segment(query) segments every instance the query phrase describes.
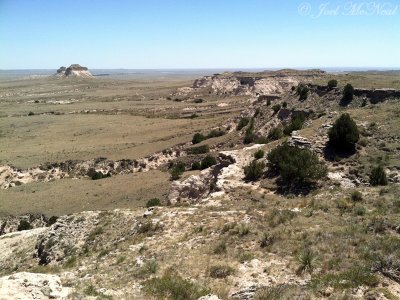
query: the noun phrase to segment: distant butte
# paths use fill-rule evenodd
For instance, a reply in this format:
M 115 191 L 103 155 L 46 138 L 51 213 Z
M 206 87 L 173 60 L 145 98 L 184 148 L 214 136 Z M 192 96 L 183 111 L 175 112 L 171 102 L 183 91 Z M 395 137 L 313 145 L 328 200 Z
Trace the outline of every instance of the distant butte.
M 63 66 L 58 69 L 56 74 L 55 75 L 55 76 L 63 78 L 70 77 L 80 77 L 89 78 L 94 76 L 89 72 L 88 67 L 84 67 L 78 64 L 72 64 L 67 68 Z

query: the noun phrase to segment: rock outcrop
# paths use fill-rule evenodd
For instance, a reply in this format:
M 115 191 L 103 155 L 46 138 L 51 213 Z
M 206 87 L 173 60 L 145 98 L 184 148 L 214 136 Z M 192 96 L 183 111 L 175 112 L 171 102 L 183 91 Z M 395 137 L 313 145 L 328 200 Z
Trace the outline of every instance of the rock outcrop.
M 73 64 L 67 68 L 63 66 L 58 69 L 56 74 L 55 75 L 55 76 L 63 78 L 70 77 L 78 77 L 89 78 L 93 77 L 91 73 L 89 71 L 87 67 L 84 67 L 78 64 Z
M 70 292 L 70 288 L 63 287 L 61 283 L 60 277 L 56 275 L 22 272 L 20 273 L 16 273 L 12 275 L 3 277 L 0 278 L 0 299 L 16 300 L 19 299 L 37 299 L 41 300 L 50 299 L 67 299 Z

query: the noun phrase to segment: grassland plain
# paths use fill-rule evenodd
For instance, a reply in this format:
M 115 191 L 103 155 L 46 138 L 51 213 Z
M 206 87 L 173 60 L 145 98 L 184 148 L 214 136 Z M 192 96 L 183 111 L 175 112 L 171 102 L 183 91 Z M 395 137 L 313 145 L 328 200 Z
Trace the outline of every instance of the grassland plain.
M 382 78 L 377 74 L 324 75 L 306 82 L 326 85 L 329 78 L 338 78 L 340 88 L 322 90 L 311 85 L 306 99 L 299 102 L 299 95 L 290 86 L 280 95 L 264 99 L 258 95 L 237 95 L 226 93 L 215 96 L 209 88 L 192 90 L 186 95 L 177 95 L 173 89 L 158 100 L 139 100 L 147 108 L 117 112 L 119 117 L 146 118 L 142 121 L 178 122 L 199 127 L 180 131 L 187 148 L 206 153 L 182 155 L 158 170 L 115 176 L 94 181 L 87 178 L 28 183 L 1 191 L 3 210 L 16 214 L 32 210 L 61 216 L 52 226 L 5 234 L 0 239 L 0 275 L 20 274 L 25 271 L 34 279 L 36 273 L 57 275 L 64 288 L 70 288 L 71 297 L 80 298 L 88 297 L 122 299 L 197 299 L 210 293 L 216 299 L 400 299 L 399 207 L 400 181 L 399 98 L 391 98 L 372 103 L 366 96 L 356 96 L 346 106 L 341 102 L 345 76 L 361 76 L 355 86 L 368 89 L 375 84 L 387 88 L 396 88 L 397 74 Z M 327 175 L 310 186 L 305 182 L 294 189 L 279 180 L 279 175 L 268 163 L 268 153 L 284 142 L 309 149 L 327 166 Z M 350 153 L 329 152 L 328 133 L 341 113 L 348 113 L 356 124 L 360 138 Z M 95 131 L 95 116 L 107 120 L 125 132 L 131 132 L 125 123 L 105 118 L 117 116 L 102 112 L 50 115 L 55 118 L 80 115 L 89 119 Z M 245 170 L 260 149 L 266 154 L 255 159 L 264 169 L 254 181 L 244 180 Z M 286 135 L 268 136 L 273 129 L 284 131 L 299 114 L 306 116 L 300 128 Z M 387 185 L 375 186 L 370 183 L 371 170 L 381 165 L 387 177 Z M 204 170 L 192 170 L 193 163 L 201 161 L 207 154 L 217 158 L 217 164 Z M 167 168 L 183 167 L 183 174 L 179 173 L 176 180 L 171 181 Z M 146 200 L 159 197 L 160 207 L 144 208 Z M 190 142 L 194 132 L 202 133 L 204 140 L 194 146 Z M 214 128 L 227 129 L 224 135 L 209 131 Z M 155 103 L 166 108 L 160 112 L 151 107 Z M 35 115 L 18 117 L 22 120 L 46 115 Z M 151 139 L 144 137 L 152 150 Z M 147 128 L 151 128 L 159 125 L 149 123 Z M 71 104 L 58 105 L 63 109 Z M 116 129 L 107 134 L 116 135 Z M 173 132 L 166 134 L 168 141 Z M 85 145 L 84 138 L 78 142 Z

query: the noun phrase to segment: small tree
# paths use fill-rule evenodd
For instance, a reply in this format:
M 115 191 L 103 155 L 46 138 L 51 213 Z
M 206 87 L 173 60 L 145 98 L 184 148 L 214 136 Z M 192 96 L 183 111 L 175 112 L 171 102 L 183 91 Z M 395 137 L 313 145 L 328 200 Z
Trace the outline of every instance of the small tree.
M 160 206 L 161 204 L 161 202 L 159 198 L 153 198 L 149 200 L 148 200 L 146 204 L 146 206 L 147 208 L 156 206 Z
M 302 149 L 298 147 L 289 145 L 285 143 L 272 150 L 268 155 L 269 166 L 272 171 L 278 172 L 281 177 L 281 179 L 290 185 L 295 185 L 312 182 L 323 178 L 327 173 L 327 169 L 324 163 L 320 162 L 316 154 L 308 149 Z
M 264 162 L 258 162 L 255 160 L 253 160 L 250 164 L 244 167 L 245 179 L 249 181 L 254 181 L 258 179 L 262 176 L 265 166 Z
M 329 83 L 327 85 L 330 90 L 331 90 L 336 87 L 337 87 L 338 83 L 338 81 L 334 79 L 331 80 L 327 82 Z
M 353 100 L 354 94 L 354 89 L 352 85 L 351 84 L 347 84 L 344 88 L 343 93 L 343 100 L 348 101 L 349 101 Z
M 340 116 L 336 121 L 333 126 L 328 132 L 329 138 L 329 143 L 337 149 L 342 150 L 347 150 L 354 149 L 355 145 L 359 139 L 359 132 L 356 124 L 349 114 L 345 113 Z
M 386 185 L 388 184 L 388 180 L 386 174 L 382 165 L 378 165 L 372 169 L 370 176 L 370 184 L 374 186 L 382 185 Z
M 250 121 L 250 119 L 248 118 L 241 118 L 236 128 L 238 131 L 247 126 Z
M 184 173 L 185 169 L 185 164 L 183 162 L 179 162 L 173 166 L 170 172 L 171 174 L 171 178 L 172 180 L 176 180 L 180 178 L 180 176 Z
M 309 88 L 305 84 L 301 83 L 302 84 L 299 84 L 296 90 L 297 95 L 299 95 L 299 100 L 302 101 L 307 99 L 308 98 Z

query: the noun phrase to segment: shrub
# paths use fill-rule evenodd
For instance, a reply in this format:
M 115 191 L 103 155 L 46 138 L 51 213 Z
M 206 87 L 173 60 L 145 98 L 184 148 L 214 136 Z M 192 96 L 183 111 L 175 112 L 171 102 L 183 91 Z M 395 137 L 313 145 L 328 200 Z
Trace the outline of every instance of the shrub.
M 51 216 L 47 222 L 47 226 L 50 226 L 54 224 L 58 219 L 58 217 L 56 216 L 52 216 L 52 218 Z
M 156 198 L 151 198 L 153 199 L 148 200 L 146 204 L 146 208 L 147 207 L 161 206 L 161 202 L 160 199 Z
M 287 108 L 287 104 L 288 106 L 287 102 L 283 102 L 282 105 L 283 108 Z
M 275 239 L 275 237 L 274 236 L 267 233 L 263 233 L 261 238 L 260 241 L 260 246 L 261 248 L 265 248 L 272 245 L 274 243 Z
M 255 112 L 254 113 L 253 117 L 258 117 L 256 116 L 260 115 L 260 108 L 256 108 Z
M 208 153 L 209 151 L 209 146 L 207 145 L 201 145 L 203 146 L 199 146 L 190 148 L 187 150 L 188 154 L 201 154 Z
M 298 147 L 289 145 L 286 143 L 279 146 L 274 149 L 268 154 L 269 166 L 272 170 L 278 172 L 282 179 L 290 185 L 295 185 L 303 183 L 309 183 L 322 178 L 328 173 L 325 164 L 319 162 L 317 155 L 316 155 L 308 149 L 302 149 Z
M 344 113 L 336 120 L 332 128 L 328 131 L 329 139 L 329 143 L 337 149 L 342 150 L 349 150 L 354 149 L 355 145 L 359 139 L 359 132 L 356 124 L 349 114 Z
M 18 232 L 19 231 L 29 230 L 33 228 L 31 224 L 26 220 L 20 220 L 19 224 L 17 228 Z
M 215 265 L 217 266 L 212 266 L 210 269 L 210 277 L 215 278 L 225 278 L 229 276 L 234 273 L 234 269 L 232 267 L 224 265 Z
M 205 169 L 210 167 L 216 164 L 217 164 L 217 163 L 216 159 L 212 156 L 211 155 L 207 155 L 206 158 L 205 156 L 201 162 L 201 169 Z
M 327 82 L 329 83 L 327 85 L 330 90 L 336 87 L 337 87 L 338 84 L 337 80 L 333 79 Z
M 164 299 L 168 294 L 168 298 L 176 300 L 196 300 L 199 298 L 208 294 L 209 290 L 189 281 L 184 279 L 178 275 L 172 272 L 168 272 L 161 277 L 152 278 L 144 282 L 143 287 L 144 292 L 154 296 L 158 299 Z
M 268 99 L 266 105 L 269 106 L 271 105 L 271 101 L 272 100 Z
M 254 181 L 258 179 L 262 176 L 265 166 L 264 162 L 258 162 L 255 160 L 248 164 L 250 165 L 244 167 L 245 179 L 249 181 Z
M 283 133 L 286 135 L 290 135 L 293 131 L 301 129 L 304 123 L 306 118 L 304 114 L 300 114 L 291 119 L 291 123 L 284 127 Z
M 194 112 L 191 116 L 190 114 L 190 118 L 193 119 L 198 117 L 199 116 L 195 113 Z
M 100 171 L 93 171 L 90 175 L 91 179 L 94 180 L 99 180 L 105 178 L 111 177 L 111 173 L 109 172 L 105 174 L 104 174 Z
M 378 165 L 372 169 L 370 176 L 370 184 L 373 186 L 386 185 L 388 184 L 388 180 L 384 169 L 382 165 Z
M 260 149 L 254 153 L 254 158 L 256 159 L 260 159 L 264 157 L 265 153 L 262 149 Z
M 197 144 L 205 140 L 206 139 L 204 135 L 200 133 L 196 133 L 196 135 L 195 133 L 192 139 L 192 144 Z
M 316 254 L 311 250 L 309 249 L 305 249 L 297 258 L 298 263 L 299 263 L 298 271 L 300 274 L 303 273 L 307 272 L 311 274 L 315 268 L 316 264 L 317 258 Z
M 343 100 L 348 101 L 349 101 L 353 100 L 354 94 L 354 89 L 352 85 L 351 84 L 347 84 L 344 88 L 343 93 Z
M 207 139 L 217 137 L 223 136 L 226 133 L 223 130 L 219 129 L 218 130 L 214 129 L 213 131 L 212 129 L 206 137 Z
M 281 105 L 280 104 L 276 104 L 271 107 L 275 115 L 281 108 Z
M 215 254 L 225 254 L 227 252 L 227 248 L 226 243 L 225 241 L 221 241 L 214 247 L 213 252 Z
M 359 202 L 363 200 L 362 193 L 358 191 L 354 191 L 351 193 L 351 197 L 352 201 L 357 202 Z
M 268 139 L 274 141 L 274 140 L 278 140 L 283 137 L 283 133 L 281 128 L 280 127 L 276 127 L 272 129 L 271 129 L 268 135 Z
M 304 84 L 300 84 L 297 88 L 297 95 L 299 95 L 299 100 L 306 100 L 308 97 L 309 90 L 308 86 L 307 86 Z
M 28 116 L 32 116 L 35 115 L 34 112 L 30 112 L 29 111 Z
M 203 99 L 199 98 L 197 99 L 196 100 L 195 98 L 194 103 L 200 104 L 198 103 L 202 103 L 205 101 Z
M 360 139 L 358 143 L 360 146 L 365 147 L 367 146 L 368 142 L 368 140 L 364 138 L 362 139 Z
M 248 118 L 241 118 L 236 128 L 237 130 L 238 131 L 247 126 L 250 121 L 250 119 Z
M 184 173 L 185 169 L 185 164 L 182 162 L 177 162 L 172 168 L 170 172 L 171 174 L 171 178 L 172 180 L 176 180 L 180 178 L 180 176 Z
M 199 162 L 193 162 L 191 168 L 193 170 L 201 170 L 201 163 Z

